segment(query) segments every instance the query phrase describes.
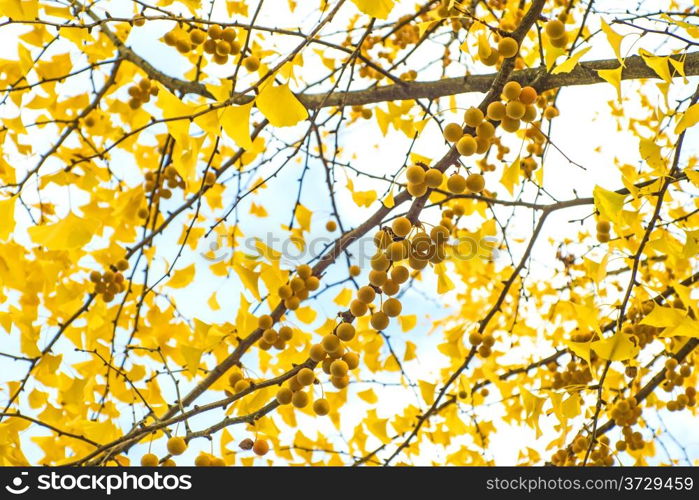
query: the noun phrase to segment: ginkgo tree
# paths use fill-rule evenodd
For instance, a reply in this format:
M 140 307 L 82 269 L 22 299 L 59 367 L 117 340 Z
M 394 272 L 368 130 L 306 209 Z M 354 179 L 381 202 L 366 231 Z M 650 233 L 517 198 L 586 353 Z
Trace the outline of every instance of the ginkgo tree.
M 62 1 L 0 0 L 0 121 L 0 404 L 0 465 L 210 465 L 311 464 L 316 465 L 499 464 L 496 441 L 513 430 L 531 439 L 511 442 L 513 463 L 569 466 L 692 462 L 698 454 L 677 443 L 662 453 L 678 426 L 696 416 L 699 254 L 699 4 L 695 1 L 648 1 L 631 4 L 589 0 L 323 0 L 278 2 L 245 0 Z

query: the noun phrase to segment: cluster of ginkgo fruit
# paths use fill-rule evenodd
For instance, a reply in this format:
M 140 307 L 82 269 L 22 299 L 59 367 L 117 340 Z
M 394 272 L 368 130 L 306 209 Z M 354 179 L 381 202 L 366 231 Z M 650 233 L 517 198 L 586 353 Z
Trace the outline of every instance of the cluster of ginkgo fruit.
M 258 327 L 263 330 L 262 336 L 258 343 L 259 348 L 266 351 L 273 347 L 278 350 L 284 350 L 286 347 L 286 343 L 290 341 L 293 337 L 293 329 L 290 327 L 285 325 L 280 327 L 278 330 L 273 328 L 274 324 L 272 316 L 264 315 L 258 319 Z
M 111 302 L 117 294 L 121 293 L 126 290 L 125 278 L 122 272 L 129 268 L 129 263 L 126 259 L 122 259 L 116 262 L 114 267 L 117 271 L 107 270 L 102 273 L 95 271 L 90 272 L 89 277 L 90 281 L 94 284 L 94 293 L 100 296 L 106 302 Z
M 495 339 L 493 335 L 489 333 L 483 334 L 478 331 L 474 331 L 469 334 L 469 342 L 473 347 L 478 349 L 478 352 L 481 357 L 485 358 L 489 357 L 492 353 L 492 347 L 495 343 Z
M 406 169 L 407 189 L 408 193 L 414 197 L 419 197 L 424 195 L 428 189 L 439 188 L 442 184 L 444 179 L 444 175 L 438 168 L 430 168 L 417 164 Z M 473 173 L 465 177 L 456 172 L 447 179 L 447 188 L 451 193 L 460 194 L 467 190 L 472 193 L 481 193 L 485 187 L 485 179 L 481 174 Z
M 582 436 L 578 436 L 573 442 L 571 446 L 566 449 L 558 449 L 552 456 L 551 463 L 556 466 L 576 466 L 582 463 L 581 459 L 586 455 L 590 445 L 589 438 Z M 606 436 L 602 436 L 593 444 L 593 448 L 589 455 L 589 460 L 587 464 L 597 466 L 611 466 L 614 462 L 610 446 L 610 439 Z
M 130 86 L 127 91 L 130 97 L 128 104 L 131 109 L 135 110 L 142 106 L 143 103 L 149 102 L 151 96 L 158 96 L 159 89 L 151 80 L 146 78 L 139 81 L 138 84 Z
M 672 358 L 668 358 L 665 363 L 665 379 L 661 385 L 662 388 L 665 392 L 672 393 L 675 388 L 681 388 L 687 378 L 691 376 L 692 368 L 689 363 L 684 363 L 680 365 L 676 359 Z M 685 392 L 676 397 L 678 398 L 667 403 L 668 410 L 673 411 L 680 411 L 684 409 L 688 406 L 696 406 L 696 392 L 694 387 L 689 387 L 686 389 L 691 389 L 689 393 Z
M 516 56 L 519 50 L 519 45 L 516 40 L 510 37 L 502 37 L 498 42 L 497 47 L 494 47 L 487 44 L 479 45 L 478 54 L 480 61 L 487 66 L 494 66 L 503 59 L 507 59 Z
M 360 117 L 364 119 L 369 119 L 374 115 L 371 109 L 363 107 L 362 105 L 353 105 L 351 108 L 354 117 Z
M 583 386 L 592 381 L 592 375 L 587 364 L 580 363 L 575 360 L 570 360 L 562 371 L 558 371 L 559 365 L 554 362 L 550 363 L 548 367 L 553 374 L 552 387 L 554 389 L 561 389 L 572 385 Z
M 304 264 L 296 267 L 296 275 L 289 280 L 287 284 L 280 286 L 277 292 L 279 296 L 283 301 L 287 310 L 296 310 L 300 305 L 301 301 L 305 300 L 309 297 L 309 292 L 317 290 L 320 285 L 320 281 L 318 277 L 314 276 L 311 266 Z
M 601 243 L 605 243 L 609 242 L 610 238 L 610 232 L 611 226 L 609 222 L 610 221 L 599 219 L 596 225 L 596 234 L 597 240 Z
M 568 35 L 565 29 L 565 25 L 560 19 L 554 19 L 547 22 L 544 30 L 552 45 L 557 48 L 565 48 L 568 43 Z
M 147 171 L 144 176 L 145 180 L 144 185 L 144 189 L 146 193 L 151 195 L 153 202 L 163 199 L 170 199 L 172 196 L 172 190 L 178 188 L 184 189 L 186 185 L 184 180 L 177 171 L 174 166 L 170 165 L 161 172 Z M 148 212 L 144 207 L 145 213 L 141 212 L 137 215 L 147 218 Z
M 204 53 L 211 55 L 214 62 L 220 65 L 227 63 L 230 56 L 236 56 L 240 54 L 243 47 L 237 39 L 237 31 L 232 27 L 223 27 L 213 23 L 205 31 L 199 27 L 192 27 L 189 31 L 176 27 L 164 35 L 163 40 L 168 46 L 174 46 L 181 54 L 186 54 L 195 50 L 201 46 Z M 260 65 L 260 61 L 258 57 L 251 55 L 242 59 L 241 63 L 250 72 L 257 71 Z
M 231 372 L 228 377 L 228 382 L 230 387 L 233 391 L 225 390 L 226 395 L 230 397 L 234 394 L 240 393 L 248 389 L 252 386 L 253 381 L 245 376 L 237 366 Z

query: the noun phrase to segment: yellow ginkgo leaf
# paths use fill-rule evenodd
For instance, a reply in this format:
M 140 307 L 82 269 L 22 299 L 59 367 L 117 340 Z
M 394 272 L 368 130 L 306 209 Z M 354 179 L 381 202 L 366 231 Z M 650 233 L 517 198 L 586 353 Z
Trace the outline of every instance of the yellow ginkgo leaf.
M 395 0 L 352 0 L 352 1 L 360 11 L 366 14 L 379 19 L 387 19 L 394 6 Z
M 605 34 L 608 40 L 614 51 L 615 55 L 619 62 L 623 64 L 621 57 L 621 43 L 624 37 L 613 30 L 604 20 L 605 19 L 600 19 L 601 29 Z
M 617 221 L 619 220 L 626 196 L 612 191 L 607 190 L 599 186 L 595 186 L 593 190 L 593 196 L 595 208 L 599 211 L 600 215 L 608 220 Z
M 182 269 L 180 269 L 174 272 L 171 279 L 167 283 L 168 286 L 172 288 L 181 288 L 185 287 L 191 283 L 195 275 L 195 266 L 196 265 L 192 264 Z
M 416 326 L 417 320 L 417 315 L 405 315 L 398 317 L 402 332 L 406 332 L 412 330 Z
M 258 285 L 259 277 L 259 273 L 253 271 L 239 264 L 235 264 L 234 269 L 240 278 L 242 282 L 246 289 L 252 293 L 256 300 L 261 300 Z
M 344 288 L 333 300 L 338 306 L 343 307 L 347 307 L 351 300 L 353 295 L 351 290 L 348 288 Z
M 654 141 L 650 139 L 641 138 L 639 144 L 639 151 L 643 160 L 651 167 L 657 169 L 663 169 L 665 166 L 665 162 L 662 156 L 660 146 Z
M 621 84 L 622 66 L 620 66 L 615 69 L 601 70 L 597 71 L 599 77 L 611 84 L 617 91 L 617 96 L 619 101 L 621 101 Z
M 317 313 L 314 308 L 308 307 L 301 307 L 303 308 L 298 308 L 295 312 L 298 319 L 302 322 L 308 324 L 312 323 L 316 319 Z
M 255 102 L 258 108 L 269 121 L 272 126 L 279 127 L 292 126 L 308 117 L 308 113 L 306 109 L 291 91 L 287 84 L 276 86 L 269 84 L 262 89 Z
M 675 134 L 680 134 L 685 130 L 699 123 L 699 104 L 694 104 L 687 109 L 678 123 L 675 128 Z
M 639 53 L 646 65 L 652 69 L 658 76 L 666 82 L 669 83 L 672 79 L 668 62 L 669 58 L 667 56 L 663 57 L 653 55 L 649 52 L 640 48 Z
M 236 142 L 239 147 L 248 150 L 252 148 L 252 143 L 249 126 L 250 116 L 250 111 L 254 103 L 251 102 L 247 104 L 239 106 L 230 106 L 222 110 L 219 118 L 221 126 L 227 135 Z
M 312 212 L 304 206 L 302 204 L 298 204 L 296 208 L 295 215 L 296 220 L 304 231 L 310 231 L 311 227 L 311 222 Z
M 611 337 L 592 342 L 590 346 L 593 351 L 602 359 L 612 361 L 620 361 L 635 358 L 640 349 L 637 340 L 634 336 L 626 334 L 619 330 Z
M 0 200 L 0 240 L 7 240 L 11 233 L 13 232 L 15 224 L 14 212 L 15 202 L 15 198 L 13 197 L 8 199 Z
M 370 404 L 375 404 L 378 400 L 378 399 L 373 389 L 372 390 L 371 388 L 364 391 L 358 392 L 357 395 L 358 396 L 363 400 Z
M 512 196 L 514 193 L 514 187 L 519 181 L 521 168 L 520 167 L 520 158 L 518 157 L 513 163 L 508 166 L 504 168 L 502 178 L 501 176 L 500 182 L 508 191 Z
M 33 226 L 28 229 L 29 234 L 33 241 L 51 250 L 73 250 L 84 246 L 89 243 L 95 233 L 100 226 L 100 222 L 93 219 L 87 219 L 79 217 L 71 212 L 64 218 L 55 224 Z
M 180 349 L 181 353 L 185 360 L 187 371 L 193 376 L 195 376 L 199 367 L 200 362 L 203 351 L 200 349 L 192 346 L 186 345 L 182 345 Z
M 434 395 L 436 384 L 426 382 L 422 380 L 418 380 L 418 383 L 421 395 L 423 399 L 427 405 L 432 405 L 434 401 Z
M 567 73 L 571 72 L 577 65 L 581 57 L 587 53 L 587 52 L 593 47 L 589 46 L 582 49 L 574 54 L 569 58 L 565 61 L 556 67 L 551 71 L 552 74 Z
M 406 362 L 416 359 L 416 344 L 413 343 L 409 341 L 406 341 L 404 357 L 403 355 L 403 361 Z

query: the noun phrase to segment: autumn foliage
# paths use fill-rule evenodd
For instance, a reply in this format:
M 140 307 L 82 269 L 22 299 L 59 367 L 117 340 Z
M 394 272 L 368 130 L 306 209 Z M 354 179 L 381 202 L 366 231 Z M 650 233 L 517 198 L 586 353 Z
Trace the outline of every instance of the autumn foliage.
M 633 2 L 625 13 L 605 3 L 576 0 L 308 0 L 158 0 L 153 2 L 0 0 L 0 142 L 0 465 L 248 465 L 277 464 L 628 465 L 693 463 L 699 455 L 674 437 L 695 431 L 699 324 L 699 149 L 699 9 L 692 1 Z

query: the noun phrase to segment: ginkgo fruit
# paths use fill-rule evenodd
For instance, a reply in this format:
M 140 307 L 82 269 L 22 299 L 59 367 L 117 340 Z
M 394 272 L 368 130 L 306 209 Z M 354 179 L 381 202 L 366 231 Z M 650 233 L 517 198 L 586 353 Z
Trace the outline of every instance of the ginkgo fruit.
M 253 56 L 250 56 L 245 58 L 242 62 L 247 71 L 252 72 L 257 71 L 260 65 L 260 61 L 257 57 Z
M 371 285 L 379 287 L 385 282 L 388 277 L 386 271 L 379 271 L 373 270 L 369 272 L 368 280 Z
M 375 233 L 373 240 L 376 247 L 380 249 L 384 249 L 391 243 L 392 239 L 388 232 L 382 229 Z
M 482 192 L 485 187 L 485 181 L 484 176 L 480 174 L 475 173 L 469 175 L 466 179 L 466 188 L 470 191 L 474 193 L 478 193 Z
M 315 362 L 320 362 L 325 359 L 327 354 L 325 350 L 321 344 L 313 344 L 309 351 L 309 357 Z
M 141 458 L 140 465 L 146 467 L 154 467 L 158 465 L 159 461 L 158 457 L 155 454 L 151 453 L 145 453 Z
M 269 328 L 265 330 L 264 331 L 262 335 L 263 340 L 269 344 L 273 344 L 277 341 L 278 337 L 278 334 L 276 330 Z
M 257 456 L 262 456 L 266 455 L 269 451 L 269 445 L 267 441 L 259 438 L 254 441 L 252 448 L 252 450 Z
M 455 123 L 448 123 L 444 128 L 443 133 L 444 139 L 448 142 L 453 143 L 459 140 L 463 136 L 464 132 L 462 128 L 459 124 Z
M 477 148 L 477 144 L 474 138 L 470 134 L 466 134 L 458 140 L 456 144 L 456 148 L 460 155 L 465 156 L 469 156 L 475 153 Z
M 359 365 L 359 357 L 356 353 L 348 352 L 343 355 L 341 359 L 347 364 L 349 370 L 355 370 Z
M 189 33 L 189 37 L 192 44 L 197 45 L 203 44 L 206 39 L 206 33 L 203 31 L 199 29 L 194 29 Z
M 447 183 L 447 188 L 450 192 L 455 194 L 459 194 L 464 192 L 466 188 L 466 179 L 462 175 L 458 174 L 454 174 L 448 178 Z
M 522 90 L 522 88 L 518 81 L 508 81 L 503 87 L 502 93 L 503 97 L 511 101 L 518 99 L 518 98 Z
M 389 317 L 395 317 L 399 316 L 402 310 L 402 305 L 400 301 L 394 298 L 390 298 L 383 302 L 382 311 Z
M 215 40 L 221 38 L 223 32 L 223 28 L 219 25 L 214 24 L 209 26 L 207 33 L 209 37 Z
M 368 313 L 368 308 L 367 304 L 359 300 L 353 300 L 350 304 L 349 310 L 354 317 L 359 317 L 363 316 Z
M 562 36 L 558 38 L 552 38 L 550 39 L 551 45 L 552 45 L 557 48 L 565 48 L 568 43 L 568 34 L 564 32 Z
M 293 337 L 293 330 L 291 327 L 287 326 L 283 326 L 279 329 L 278 334 L 279 336 L 282 340 L 287 341 L 291 340 Z
M 483 339 L 482 335 L 479 332 L 475 331 L 469 334 L 469 343 L 474 346 L 476 346 L 480 345 Z
M 234 41 L 236 38 L 236 33 L 235 29 L 231 27 L 226 27 L 221 33 L 221 38 L 226 41 L 230 43 Z
M 440 186 L 443 180 L 443 175 L 441 171 L 434 168 L 430 168 L 425 174 L 425 182 L 429 188 L 436 188 Z
M 547 120 L 551 120 L 556 117 L 560 115 L 558 109 L 553 106 L 549 106 L 545 108 L 543 115 Z
M 244 378 L 243 374 L 236 368 L 231 373 L 228 378 L 229 386 L 234 387 L 236 383 Z
M 477 142 L 480 139 L 490 139 L 495 136 L 495 128 L 493 124 L 488 121 L 482 121 L 476 128 L 477 137 L 476 138 Z
M 343 341 L 349 341 L 353 339 L 355 335 L 355 328 L 351 323 L 343 322 L 337 326 L 336 330 L 336 334 L 339 339 Z
M 330 232 L 334 232 L 337 228 L 337 224 L 334 220 L 330 220 L 326 222 L 326 230 Z
M 498 43 L 498 52 L 501 56 L 505 58 L 509 58 L 514 57 L 517 53 L 519 49 L 519 45 L 516 40 L 510 37 L 506 37 L 501 39 Z
M 305 289 L 305 279 L 299 276 L 296 276 L 290 280 L 289 284 L 293 292 L 297 293 L 304 289 Z
M 348 271 L 350 276 L 355 277 L 359 276 L 361 273 L 361 269 L 359 266 L 355 265 L 351 265 Z
M 484 114 L 479 108 L 475 107 L 469 107 L 464 114 L 464 122 L 470 127 L 475 128 L 483 122 L 484 118 Z
M 274 323 L 274 322 L 273 318 L 269 315 L 266 314 L 261 316 L 258 319 L 258 328 L 263 329 L 267 329 L 272 327 Z
M 331 363 L 330 367 L 330 371 L 331 375 L 340 377 L 346 375 L 348 371 L 348 366 L 346 362 L 341 359 L 336 359 Z
M 291 390 L 287 387 L 281 387 L 277 392 L 276 396 L 276 400 L 282 405 L 286 405 L 291 403 L 292 398 L 293 394 Z
M 338 389 L 342 389 L 348 386 L 349 384 L 349 376 L 339 377 L 332 376 L 330 379 L 331 380 L 331 384 Z
M 328 353 L 336 352 L 340 349 L 341 345 L 340 339 L 336 336 L 331 334 L 327 334 L 329 335 L 324 336 L 321 343 L 324 350 Z
M 488 105 L 487 110 L 487 117 L 492 120 L 497 121 L 501 121 L 506 115 L 506 107 L 502 102 L 498 101 L 494 101 Z
M 565 26 L 560 20 L 554 19 L 547 22 L 545 26 L 545 33 L 551 38 L 558 38 L 562 37 L 565 33 Z
M 406 168 L 406 178 L 410 183 L 417 184 L 423 183 L 425 178 L 425 170 L 421 167 L 417 165 Z
M 374 300 L 376 295 L 375 291 L 372 287 L 367 285 L 362 287 L 357 290 L 357 299 L 366 304 L 370 303 Z
M 408 183 L 407 188 L 408 193 L 412 196 L 417 198 L 422 196 L 426 194 L 428 186 L 424 181 L 423 183 L 417 184 L 412 183 Z
M 185 441 L 182 437 L 172 437 L 168 439 L 167 446 L 166 444 L 167 449 L 170 454 L 175 456 L 183 454 L 187 450 L 187 445 Z
M 532 86 L 526 86 L 521 89 L 519 96 L 519 101 L 526 105 L 531 105 L 535 103 L 538 97 L 537 92 Z
M 399 292 L 400 288 L 399 284 L 395 282 L 391 279 L 388 279 L 381 288 L 382 292 L 383 293 L 390 296 L 393 295 L 397 294 Z
M 314 372 L 310 368 L 304 367 L 297 373 L 296 377 L 299 383 L 303 386 L 309 386 L 314 382 L 315 378 Z
M 174 467 L 176 466 L 176 462 L 172 459 L 170 458 L 168 458 L 164 460 L 161 465 L 163 467 Z
M 403 240 L 401 241 L 397 241 L 390 244 L 386 251 L 386 254 L 389 260 L 396 262 L 404 259 L 408 257 L 410 249 L 408 240 Z
M 310 291 L 314 291 L 318 289 L 320 285 L 320 279 L 315 276 L 311 276 L 305 280 L 305 290 Z
M 597 232 L 605 233 L 609 233 L 611 228 L 610 222 L 605 220 L 601 220 L 597 222 L 596 226 Z
M 506 116 L 513 119 L 519 119 L 523 117 L 525 113 L 526 109 L 525 105 L 519 101 L 510 101 L 506 106 Z
M 234 387 L 234 389 L 235 393 L 239 393 L 245 391 L 251 387 L 251 385 L 250 381 L 244 379 L 237 381 Z M 268 344 L 268 348 L 271 347 Z
M 391 270 L 391 278 L 395 283 L 401 284 L 407 281 L 410 275 L 409 271 L 406 267 L 401 265 L 396 265 Z M 385 284 L 385 279 L 384 282 Z
M 439 225 L 432 227 L 430 234 L 430 238 L 435 242 L 439 244 L 447 241 L 449 237 L 450 232 L 446 227 Z
M 309 402 L 309 397 L 307 393 L 303 391 L 298 391 L 293 393 L 292 400 L 292 405 L 297 408 L 303 408 L 307 406 Z
M 281 299 L 287 299 L 293 296 L 293 291 L 289 285 L 281 285 L 278 290 L 278 294 Z
M 300 301 L 299 297 L 289 297 L 291 298 L 285 300 L 284 302 L 284 306 L 288 309 L 290 310 L 294 310 L 298 309 L 300 305 Z
M 412 223 L 410 221 L 407 217 L 397 217 L 392 223 L 391 227 L 394 233 L 395 234 L 400 237 L 404 237 L 408 235 L 412 227 Z
M 383 330 L 388 327 L 390 321 L 388 316 L 382 311 L 377 311 L 372 314 L 370 320 L 371 327 L 377 330 Z
M 514 119 L 506 116 L 502 120 L 500 125 L 502 129 L 508 132 L 513 133 L 520 129 L 521 124 L 519 119 Z
M 210 457 L 204 454 L 199 454 L 195 459 L 194 464 L 195 466 L 200 467 L 207 467 L 211 465 L 211 461 Z
M 327 400 L 322 398 L 315 400 L 312 407 L 315 414 L 319 416 L 324 416 L 328 414 L 330 410 L 329 404 Z

